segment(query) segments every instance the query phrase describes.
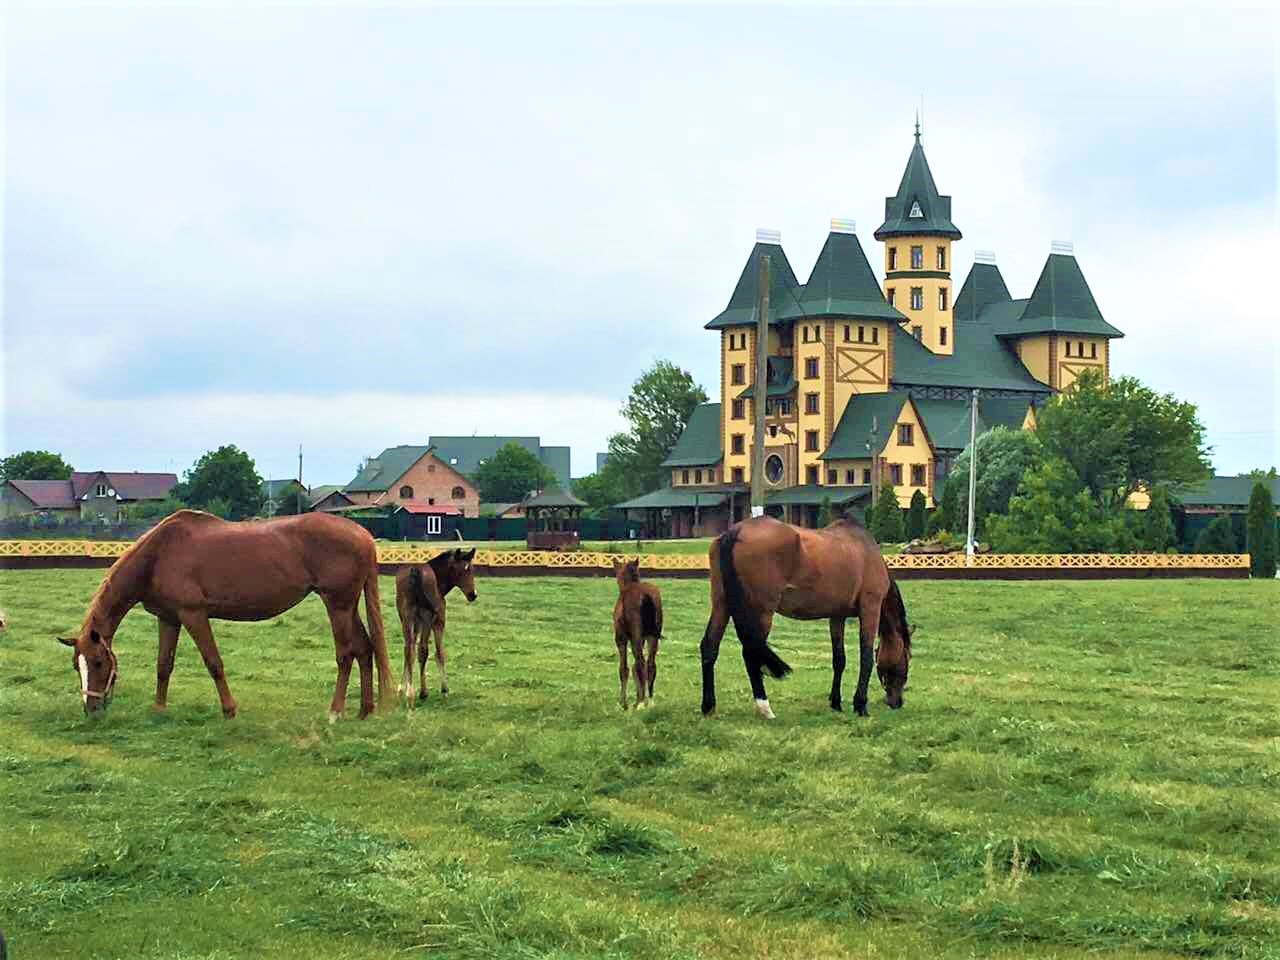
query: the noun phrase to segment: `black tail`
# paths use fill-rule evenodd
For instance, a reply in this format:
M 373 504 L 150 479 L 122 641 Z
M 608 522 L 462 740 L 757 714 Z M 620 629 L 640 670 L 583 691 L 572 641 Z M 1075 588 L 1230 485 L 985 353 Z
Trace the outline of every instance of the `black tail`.
M 658 609 L 651 596 L 644 596 L 641 601 L 640 616 L 641 616 L 642 636 L 651 637 L 661 639 L 662 624 Z
M 409 577 L 409 591 L 417 607 L 436 613 L 437 612 L 430 596 L 424 588 L 421 569 L 416 565 L 410 568 Z
M 728 609 L 743 648 L 765 669 L 774 677 L 781 678 L 791 672 L 791 668 L 769 647 L 758 617 L 749 609 L 742 584 L 734 566 L 733 549 L 737 541 L 737 530 L 732 528 L 719 537 L 718 542 L 720 568 Z

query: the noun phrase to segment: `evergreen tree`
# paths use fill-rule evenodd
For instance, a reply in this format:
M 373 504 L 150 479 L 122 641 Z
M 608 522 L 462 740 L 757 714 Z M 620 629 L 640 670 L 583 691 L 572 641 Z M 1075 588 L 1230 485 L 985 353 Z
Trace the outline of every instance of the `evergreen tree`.
M 912 495 L 909 509 L 907 513 L 905 535 L 908 540 L 918 539 L 924 537 L 926 524 L 926 500 L 922 491 L 918 489 Z
M 1143 539 L 1146 547 L 1154 552 L 1163 553 L 1174 545 L 1176 536 L 1167 495 L 1164 486 L 1158 486 L 1152 491 L 1148 508 L 1145 512 L 1144 521 Z
M 1251 557 L 1251 576 L 1262 578 L 1275 578 L 1277 569 L 1277 534 L 1275 506 L 1269 486 L 1261 482 L 1255 482 L 1251 495 L 1247 519 L 1247 547 Z
M 871 532 L 880 544 L 903 542 L 905 534 L 903 513 L 892 485 L 887 483 L 882 488 L 879 497 L 872 510 L 872 521 Z
M 817 526 L 819 529 L 827 527 L 834 522 L 834 516 L 830 496 L 824 496 L 821 503 L 817 518 Z
M 1219 516 L 1203 529 L 1197 538 L 1194 547 L 1195 552 L 1199 554 L 1234 554 L 1239 552 L 1231 521 L 1228 516 Z
M 939 508 L 930 513 L 926 525 L 925 533 L 928 538 L 936 537 L 939 533 L 947 528 L 944 522 L 945 519 L 942 508 Z

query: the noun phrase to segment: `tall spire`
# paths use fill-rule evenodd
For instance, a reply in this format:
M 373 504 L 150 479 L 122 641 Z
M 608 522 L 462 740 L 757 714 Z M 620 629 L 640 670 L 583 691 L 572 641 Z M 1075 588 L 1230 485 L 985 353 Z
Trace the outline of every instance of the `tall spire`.
M 915 119 L 915 128 L 914 135 L 917 146 L 920 143 L 921 131 L 919 111 L 917 108 Z
M 961 238 L 960 230 L 951 222 L 951 198 L 938 192 L 920 141 L 919 119 L 917 114 L 914 145 L 896 195 L 885 199 L 885 219 L 874 235 L 878 241 L 893 236 L 941 236 L 956 240 Z

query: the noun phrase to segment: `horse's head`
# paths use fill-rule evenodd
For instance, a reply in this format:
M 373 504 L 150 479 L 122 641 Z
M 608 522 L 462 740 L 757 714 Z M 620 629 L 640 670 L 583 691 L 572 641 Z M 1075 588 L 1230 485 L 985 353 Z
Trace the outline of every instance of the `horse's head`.
M 627 583 L 634 583 L 639 581 L 639 559 L 634 559 L 625 561 L 615 561 L 614 565 L 615 571 L 615 576 L 620 589 L 624 588 Z
M 58 638 L 60 643 L 73 648 L 72 666 L 78 675 L 83 706 L 86 714 L 92 714 L 109 706 L 117 676 L 117 660 L 112 648 L 112 637 L 102 635 L 91 622 L 83 627 L 78 638 Z
M 474 576 L 473 563 L 476 551 L 474 547 L 469 551 L 455 549 L 449 554 L 448 569 L 451 583 L 462 591 L 468 602 L 475 602 L 477 598 Z
M 893 628 L 887 637 L 882 637 L 876 651 L 876 661 L 877 673 L 886 694 L 886 703 L 892 710 L 902 707 L 904 700 L 903 693 L 907 684 L 911 655 L 911 628 L 904 622 L 900 628 Z

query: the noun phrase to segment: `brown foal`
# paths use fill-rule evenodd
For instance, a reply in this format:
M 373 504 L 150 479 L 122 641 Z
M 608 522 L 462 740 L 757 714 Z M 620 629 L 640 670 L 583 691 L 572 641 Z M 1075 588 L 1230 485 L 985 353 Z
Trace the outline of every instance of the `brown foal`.
M 636 689 L 636 708 L 641 709 L 652 705 L 656 667 L 656 657 L 662 632 L 663 618 L 661 595 L 657 587 L 640 580 L 638 559 L 614 564 L 619 591 L 613 614 L 616 646 L 619 660 L 620 703 L 623 710 L 628 708 L 627 686 L 628 672 L 627 648 L 631 648 Z
M 428 699 L 426 663 L 429 656 L 430 635 L 434 634 L 436 660 L 440 675 L 441 694 L 447 694 L 446 655 L 443 640 L 446 623 L 446 595 L 455 588 L 459 589 L 470 603 L 477 599 L 473 568 L 475 549 L 468 551 L 454 549 L 441 554 L 425 564 L 402 568 L 396 575 L 396 604 L 404 635 L 404 667 L 402 691 L 406 700 L 412 702 L 413 660 L 416 646 L 420 673 L 419 699 Z

